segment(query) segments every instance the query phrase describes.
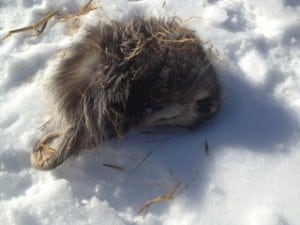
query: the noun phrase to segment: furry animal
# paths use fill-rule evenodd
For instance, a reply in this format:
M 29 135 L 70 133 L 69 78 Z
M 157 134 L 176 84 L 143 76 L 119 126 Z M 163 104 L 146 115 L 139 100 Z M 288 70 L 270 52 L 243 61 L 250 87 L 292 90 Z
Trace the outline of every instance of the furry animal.
M 193 128 L 215 115 L 220 105 L 220 86 L 216 73 L 203 48 L 200 40 L 194 32 L 183 26 L 174 19 L 168 20 L 134 18 L 120 22 L 114 21 L 90 27 L 82 39 L 66 50 L 64 58 L 60 62 L 56 71 L 51 78 L 50 88 L 56 107 L 56 112 L 48 125 L 48 131 L 35 146 L 31 154 L 31 163 L 34 168 L 42 170 L 48 170 L 56 168 L 72 155 L 76 155 L 85 149 L 94 148 L 110 138 L 120 136 L 129 129 L 153 126 L 170 125 Z

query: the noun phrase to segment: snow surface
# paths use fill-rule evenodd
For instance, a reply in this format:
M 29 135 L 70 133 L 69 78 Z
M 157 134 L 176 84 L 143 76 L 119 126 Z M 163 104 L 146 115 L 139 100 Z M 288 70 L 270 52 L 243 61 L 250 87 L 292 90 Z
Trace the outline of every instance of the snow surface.
M 170 225 L 297 225 L 300 220 L 300 40 L 300 0 L 145 0 L 139 1 L 115 0 L 95 1 L 101 7 L 81 18 L 81 29 L 72 36 L 67 35 L 67 23 L 59 22 L 54 18 L 50 20 L 44 32 L 39 36 L 31 37 L 31 32 L 15 34 L 0 42 L 0 215 L 0 225 L 21 225 L 68 224 L 81 225 L 94 224 L 117 225 L 125 224 Z M 51 74 L 53 60 L 58 52 L 79 36 L 85 24 L 97 22 L 97 18 L 121 18 L 125 15 L 136 13 L 149 16 L 164 17 L 178 16 L 204 40 L 208 42 L 223 85 L 223 106 L 217 118 L 194 132 L 186 131 L 176 131 L 148 134 L 137 134 L 133 132 L 125 136 L 123 140 L 113 141 L 101 147 L 101 151 L 90 151 L 73 160 L 67 161 L 62 167 L 50 172 L 40 172 L 31 168 L 29 160 L 30 151 L 42 133 L 40 127 L 49 117 L 45 92 L 45 82 Z M 58 9 L 71 14 L 87 2 L 82 0 L 71 1 L 47 0 L 2 0 L 0 4 L 0 37 L 5 36 L 9 30 L 32 24 L 51 11 Z M 137 211 L 145 202 L 169 191 L 172 187 L 171 174 L 182 182 L 181 188 L 172 200 L 152 205 L 145 216 L 138 216 Z M 125 171 L 117 171 L 101 164 L 108 163 L 124 167 Z M 209 146 L 209 152 L 205 153 L 205 139 Z M 151 153 L 150 157 L 141 164 L 146 155 Z

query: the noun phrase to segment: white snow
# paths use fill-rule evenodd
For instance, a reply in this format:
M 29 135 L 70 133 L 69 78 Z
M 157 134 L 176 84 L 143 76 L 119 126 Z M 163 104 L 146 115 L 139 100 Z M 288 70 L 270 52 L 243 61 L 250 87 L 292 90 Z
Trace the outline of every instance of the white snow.
M 81 27 L 77 33 L 68 36 L 68 24 L 52 17 L 42 35 L 31 37 L 31 32 L 14 34 L 0 42 L 0 225 L 100 224 L 111 225 L 127 224 L 166 225 L 216 225 L 297 225 L 300 220 L 300 32 L 300 2 L 296 0 L 188 0 L 142 0 L 138 1 L 120 0 L 93 0 L 101 7 L 81 17 Z M 40 128 L 51 116 L 47 111 L 46 81 L 51 73 L 58 52 L 80 36 L 86 24 L 97 23 L 97 18 L 121 18 L 128 14 L 141 14 L 145 16 L 168 17 L 177 16 L 200 36 L 210 49 L 221 79 L 223 90 L 222 108 L 216 119 L 194 131 L 176 131 L 148 134 L 129 133 L 121 140 L 111 142 L 94 151 L 87 152 L 75 159 L 67 161 L 62 167 L 50 172 L 40 172 L 31 168 L 29 160 L 30 151 L 42 133 Z M 57 9 L 66 13 L 73 13 L 87 2 L 83 0 L 70 1 L 46 0 L 7 0 L 0 2 L 0 36 L 4 37 L 9 30 L 33 24 L 46 14 Z M 171 190 L 174 184 L 170 178 L 171 172 L 182 184 L 174 199 L 153 205 L 145 216 L 138 216 L 137 212 L 144 203 Z M 126 171 L 118 171 L 102 165 L 104 163 L 122 166 Z M 205 139 L 209 146 L 209 153 L 205 154 Z M 149 152 L 153 152 L 141 165 L 140 163 Z
M 260 82 L 262 86 L 265 81 L 267 71 L 267 64 L 262 56 L 257 51 L 253 50 L 250 50 L 252 51 L 246 53 L 245 56 L 242 56 L 238 63 L 248 80 L 259 84 Z

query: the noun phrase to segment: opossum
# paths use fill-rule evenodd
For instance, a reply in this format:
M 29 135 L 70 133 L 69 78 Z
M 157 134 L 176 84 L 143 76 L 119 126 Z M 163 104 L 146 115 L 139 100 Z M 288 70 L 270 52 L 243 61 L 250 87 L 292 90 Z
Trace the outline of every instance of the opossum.
M 53 118 L 48 125 L 50 129 L 35 146 L 31 154 L 31 163 L 34 168 L 42 170 L 48 170 L 56 168 L 72 155 L 76 155 L 85 150 L 97 147 L 110 138 L 122 136 L 128 129 L 162 126 L 176 126 L 194 128 L 211 118 L 215 115 L 220 107 L 221 88 L 217 74 L 204 49 L 201 39 L 191 30 L 184 26 L 177 19 L 146 19 L 138 17 L 119 21 L 112 21 L 95 25 L 88 27 L 86 33 L 81 39 L 65 50 L 65 56 L 61 59 L 49 83 L 50 93 L 53 97 L 56 108 Z

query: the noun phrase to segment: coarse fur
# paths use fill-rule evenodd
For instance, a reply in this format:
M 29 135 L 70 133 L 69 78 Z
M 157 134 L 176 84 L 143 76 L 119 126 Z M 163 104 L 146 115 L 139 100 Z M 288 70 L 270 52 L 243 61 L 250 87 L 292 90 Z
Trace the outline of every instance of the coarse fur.
M 161 125 L 172 125 L 193 128 L 212 117 L 218 110 L 220 99 L 220 87 L 216 73 L 203 48 L 200 40 L 193 31 L 183 26 L 174 19 L 151 19 L 133 18 L 121 22 L 113 21 L 90 27 L 83 38 L 67 50 L 56 71 L 51 78 L 50 87 L 57 111 L 49 125 L 51 131 L 43 136 L 36 145 L 31 155 L 31 160 L 33 167 L 43 170 L 53 169 L 64 162 L 68 158 L 79 153 L 83 150 L 95 147 L 112 137 L 120 136 L 129 129 Z

